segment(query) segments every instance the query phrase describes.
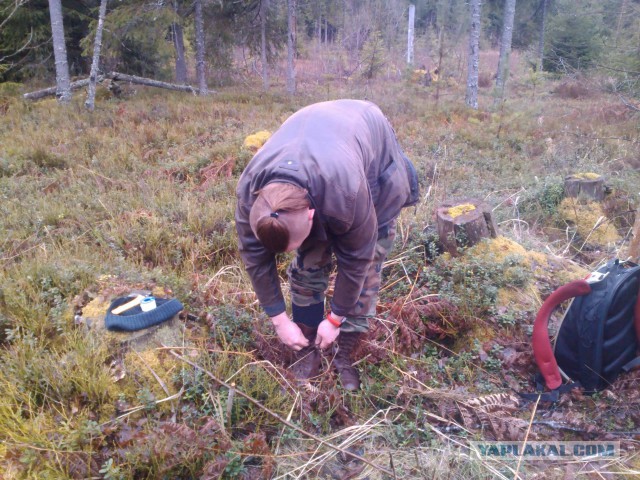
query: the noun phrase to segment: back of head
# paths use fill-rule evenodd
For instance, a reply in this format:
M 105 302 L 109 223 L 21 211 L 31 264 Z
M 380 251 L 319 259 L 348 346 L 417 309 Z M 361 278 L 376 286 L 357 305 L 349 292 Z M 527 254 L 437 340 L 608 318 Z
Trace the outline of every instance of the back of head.
M 269 184 L 258 192 L 258 196 L 251 209 L 249 221 L 252 231 L 264 246 L 273 253 L 285 252 L 289 244 L 302 241 L 308 235 L 308 213 L 310 204 L 306 189 L 287 183 L 274 182 Z

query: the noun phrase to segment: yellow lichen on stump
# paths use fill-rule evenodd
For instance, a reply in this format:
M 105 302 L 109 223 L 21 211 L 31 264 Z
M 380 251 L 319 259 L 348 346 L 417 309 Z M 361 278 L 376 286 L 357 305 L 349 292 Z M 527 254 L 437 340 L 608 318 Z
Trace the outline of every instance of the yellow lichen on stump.
M 462 215 L 470 212 L 476 209 L 475 205 L 468 203 L 464 203 L 466 204 L 462 204 L 452 207 L 450 207 L 447 212 L 448 215 L 453 218 L 456 218 Z
M 607 218 L 604 212 L 602 205 L 596 202 L 591 202 L 584 204 L 580 203 L 574 198 L 565 198 L 559 205 L 558 211 L 562 219 L 569 224 L 574 225 L 578 235 L 582 241 L 590 245 L 599 246 L 603 247 L 616 242 L 620 241 L 621 238 L 615 227 Z
M 270 137 L 271 133 L 268 131 L 264 130 L 255 133 L 246 137 L 243 143 L 244 148 L 250 150 L 255 151 L 259 150 Z
M 573 175 L 573 177 L 583 180 L 594 180 L 598 179 L 602 176 L 601 175 L 596 173 L 591 172 L 588 172 L 584 173 L 578 173 Z

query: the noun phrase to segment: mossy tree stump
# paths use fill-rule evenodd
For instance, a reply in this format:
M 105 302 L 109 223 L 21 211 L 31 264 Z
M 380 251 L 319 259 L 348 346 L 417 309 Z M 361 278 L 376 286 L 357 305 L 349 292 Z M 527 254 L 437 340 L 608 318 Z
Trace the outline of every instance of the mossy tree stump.
M 584 197 L 596 201 L 602 201 L 605 196 L 604 182 L 605 178 L 599 174 L 591 173 L 580 173 L 566 176 L 564 182 L 564 188 L 565 196 L 570 197 Z
M 455 256 L 459 255 L 462 249 L 467 248 L 478 243 L 483 238 L 497 238 L 497 229 L 489 207 L 481 201 L 471 199 L 455 202 L 444 202 L 436 209 L 436 221 L 437 231 L 440 242 L 446 251 Z

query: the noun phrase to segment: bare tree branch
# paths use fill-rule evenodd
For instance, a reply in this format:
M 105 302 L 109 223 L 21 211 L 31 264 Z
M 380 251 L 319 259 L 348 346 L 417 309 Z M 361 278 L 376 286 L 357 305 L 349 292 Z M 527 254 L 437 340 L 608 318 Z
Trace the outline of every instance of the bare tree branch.
M 619 93 L 618 95 L 623 104 L 632 110 L 638 112 L 640 112 L 640 107 L 634 104 L 629 100 Z
M 0 28 L 1 30 L 16 12 L 18 8 L 25 4 L 29 0 L 16 0 L 13 9 L 4 20 L 0 24 Z
M 13 53 L 0 58 L 0 63 L 1 63 L 8 59 L 17 55 L 27 48 L 31 42 L 33 38 L 33 28 L 30 33 L 29 37 L 23 46 L 19 48 L 16 52 Z
M 599 68 L 612 71 L 629 74 L 634 75 L 640 75 L 640 71 L 633 71 L 627 70 L 611 67 L 604 65 L 595 63 L 594 65 Z

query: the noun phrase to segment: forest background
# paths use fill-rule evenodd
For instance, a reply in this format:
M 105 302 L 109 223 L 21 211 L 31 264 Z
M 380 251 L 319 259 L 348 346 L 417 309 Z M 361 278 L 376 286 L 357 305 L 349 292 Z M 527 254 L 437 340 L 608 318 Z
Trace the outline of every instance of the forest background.
M 0 0 L 0 342 L 0 449 L 2 478 L 600 478 L 637 476 L 639 471 L 640 375 L 627 374 L 605 391 L 589 397 L 576 391 L 556 405 L 520 401 L 514 391 L 532 391 L 535 366 L 530 345 L 532 322 L 541 303 L 557 286 L 584 275 L 613 256 L 624 257 L 632 238 L 639 198 L 640 1 L 634 0 L 403 1 L 399 0 L 78 1 Z M 292 356 L 279 343 L 256 302 L 238 256 L 233 220 L 235 182 L 257 147 L 293 112 L 311 102 L 349 97 L 372 100 L 382 107 L 419 172 L 424 197 L 416 208 L 402 213 L 396 247 L 385 265 L 383 290 L 361 364 L 363 391 L 344 393 L 328 369 L 317 384 L 298 389 L 285 367 Z M 620 440 L 621 457 L 605 461 L 528 462 L 517 459 L 482 460 L 469 449 L 469 440 Z M 101 317 L 112 298 L 138 290 L 180 299 L 186 307 L 180 318 L 136 341 L 102 330 Z M 453 257 L 443 253 L 434 232 L 434 211 L 442 201 L 476 198 L 489 204 L 501 235 Z M 564 194 L 564 177 L 578 172 L 605 176 L 608 195 L 603 202 L 572 203 Z M 410 5 L 415 7 L 413 33 L 409 27 Z

